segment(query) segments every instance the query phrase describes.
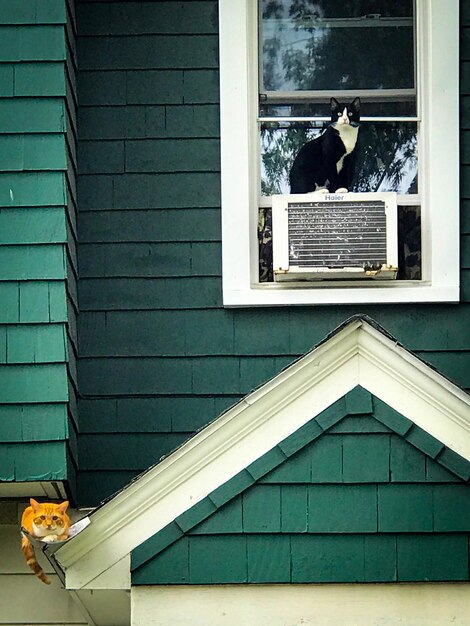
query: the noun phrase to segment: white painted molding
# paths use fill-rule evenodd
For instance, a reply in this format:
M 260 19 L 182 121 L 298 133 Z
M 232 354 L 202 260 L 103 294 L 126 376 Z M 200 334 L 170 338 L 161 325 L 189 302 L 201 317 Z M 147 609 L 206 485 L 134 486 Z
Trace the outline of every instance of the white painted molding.
M 91 523 L 84 531 L 57 550 L 55 557 L 66 575 L 66 588 L 78 589 L 98 585 L 102 574 L 127 556 L 132 550 L 235 475 L 359 384 L 455 451 L 470 461 L 470 396 L 363 319 L 356 318 L 324 342 L 231 408 L 90 516 Z M 122 572 L 115 580 L 122 579 Z

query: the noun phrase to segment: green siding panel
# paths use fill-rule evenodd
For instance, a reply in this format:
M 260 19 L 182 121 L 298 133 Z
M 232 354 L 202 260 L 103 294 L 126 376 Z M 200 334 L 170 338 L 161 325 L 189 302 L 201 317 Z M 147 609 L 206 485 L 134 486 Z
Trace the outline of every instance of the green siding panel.
M 349 435 L 343 435 L 343 482 L 389 482 L 390 455 L 390 437 L 387 435 L 375 435 L 374 434 L 361 436 Z
M 81 278 L 79 286 L 81 310 L 101 310 L 140 309 L 147 310 L 155 308 L 157 302 L 162 309 L 199 308 L 213 308 L 221 306 L 220 281 L 214 278 L 179 278 L 163 279 L 159 278 L 147 279 L 124 279 L 88 280 Z
M 65 60 L 65 35 L 63 25 L 29 25 L 27 26 L 0 26 L 0 61 L 27 61 L 42 60 L 46 61 L 61 60 Z
M 305 533 L 308 529 L 308 494 L 306 485 L 281 485 L 281 532 L 286 533 Z
M 279 533 L 281 529 L 281 489 L 279 485 L 255 485 L 243 493 L 243 529 L 245 533 Z
M 66 439 L 68 430 L 67 425 L 67 407 L 66 403 L 42 404 L 28 404 L 0 405 L 0 441 L 4 442 L 13 441 L 17 442 L 50 441 Z
M 63 322 L 67 321 L 65 289 L 65 285 L 63 281 L 28 281 L 24 282 L 3 283 L 3 285 L 9 285 L 10 289 L 6 290 L 12 302 L 12 315 L 14 310 L 13 307 L 16 307 L 16 315 L 15 319 L 7 319 L 4 321 L 27 323 L 56 322 Z M 15 291 L 18 292 L 15 298 Z
M 0 282 L 0 323 L 14 323 L 19 321 L 19 284 L 16 282 Z
M 264 314 L 258 310 L 243 310 L 234 319 L 234 338 L 236 354 L 250 354 L 265 355 L 269 353 L 276 354 L 290 353 L 290 334 L 286 330 L 289 319 L 289 313 L 277 310 L 264 312 Z
M 375 485 L 318 485 L 308 487 L 308 529 L 310 533 L 365 533 L 377 531 L 377 489 Z
M 243 583 L 248 581 L 246 556 L 247 548 L 247 538 L 242 535 L 231 535 L 226 537 L 214 536 L 207 537 L 201 536 L 190 537 L 189 548 L 189 576 L 191 584 L 206 584 Z
M 19 283 L 19 300 L 18 304 L 19 312 L 19 317 L 18 321 L 22 323 L 35 322 L 48 322 L 50 318 L 50 305 L 49 301 L 50 287 L 50 283 L 45 281 L 28 281 Z
M 142 35 L 123 38 L 117 37 L 104 37 L 80 40 L 78 49 L 81 68 L 85 70 L 111 70 L 144 69 L 215 68 L 217 64 L 218 52 L 218 38 L 214 35 L 208 35 L 177 37 L 162 35 Z
M 286 535 L 259 536 L 253 535 L 247 537 L 247 553 L 248 583 L 286 583 L 290 582 L 291 574 L 290 537 Z
M 364 540 L 362 536 L 353 536 L 337 535 L 331 536 L 325 535 L 311 536 L 298 535 L 291 537 L 292 583 L 324 582 L 322 583 L 359 582 L 364 582 Z
M 433 505 L 434 511 L 434 530 L 437 532 L 462 531 L 470 531 L 470 486 L 462 484 L 457 485 L 435 485 Z
M 468 535 L 458 535 L 451 535 L 410 536 L 402 535 L 397 537 L 398 567 L 398 582 L 423 581 L 468 580 Z
M 29 170 L 33 171 L 46 170 L 64 170 L 67 168 L 65 151 L 65 141 L 63 134 L 35 134 L 33 135 L 6 135 L 0 136 L 0 169 L 2 172 L 11 171 L 25 171 Z
M 0 245 L 5 244 L 58 243 L 66 242 L 65 217 L 63 208 L 15 208 L 11 209 L 3 208 L 0 211 Z
M 364 536 L 364 580 L 367 582 L 397 582 L 397 541 L 396 536 L 390 535 L 384 535 L 370 535 Z
M 205 34 L 217 32 L 217 5 L 213 2 L 199 1 L 193 7 L 191 3 L 168 2 L 162 6 L 158 3 L 145 4 L 136 11 L 132 3 L 123 2 L 117 4 L 89 5 L 84 3 L 78 6 L 78 13 L 83 34 L 89 35 L 104 34 L 123 35 L 148 33 L 173 34 Z
M 146 562 L 133 573 L 132 580 L 134 585 L 146 584 L 150 581 L 154 584 L 176 584 L 187 583 L 189 580 L 189 544 L 188 538 L 183 537 L 162 552 L 157 557 Z
M 427 457 L 404 440 L 396 436 L 391 438 L 390 463 L 390 477 L 392 482 L 423 482 L 426 478 L 426 459 Z
M 433 485 L 393 484 L 378 486 L 378 532 L 429 532 L 433 530 Z
M 62 281 L 57 281 L 48 283 L 49 305 L 49 321 L 52 322 L 67 321 L 67 313 L 65 293 L 65 283 Z
M 123 437 L 118 434 L 83 434 L 79 439 L 79 461 L 80 469 L 87 470 L 139 470 L 143 467 L 147 468 L 155 464 L 164 455 L 180 446 L 186 439 L 186 435 L 169 433 L 130 433 Z
M 5 65 L 0 65 L 0 97 L 9 97 L 13 96 L 14 92 L 14 70 L 13 66 L 4 64 Z
M 28 0 L 28 3 L 23 0 L 0 0 L 0 24 L 50 24 L 54 23 L 61 24 L 66 23 L 66 8 L 64 0 Z
M 51 63 L 40 62 L 42 63 L 22 63 L 14 66 L 14 96 L 19 97 L 29 97 L 51 96 L 61 97 L 66 93 L 65 74 L 63 62 Z
M 63 99 L 55 98 L 16 98 L 12 99 L 4 99 L 0 100 L 0 133 L 59 133 L 65 131 L 65 106 Z
M 220 241 L 220 210 L 212 208 L 206 209 L 179 209 L 167 210 L 163 209 L 123 211 L 116 212 L 106 211 L 83 213 L 80 217 L 79 230 L 81 243 L 94 243 L 141 242 L 145 232 L 145 241 L 151 242 L 216 241 Z M 227 312 L 218 311 L 220 318 L 224 314 L 226 318 L 234 319 Z
M 64 441 L 58 442 L 36 442 L 34 446 L 28 443 L 0 443 L 0 480 L 9 481 L 38 481 L 61 480 L 66 479 L 66 445 Z
M 0 280 L 30 280 L 61 279 L 65 279 L 65 266 L 64 249 L 63 245 L 24 245 L 20 246 L 10 246 L 0 247 Z
M 333 483 L 341 482 L 343 477 L 343 449 L 342 445 L 343 441 L 341 436 L 331 436 L 327 434 L 318 439 L 314 444 L 310 446 L 311 470 L 311 478 L 314 483 L 332 482 Z
M 67 374 L 65 364 L 50 364 L 46 365 L 6 365 L 0 368 L 0 397 L 4 403 L 21 403 L 30 402 L 34 403 L 51 402 L 64 402 L 68 401 L 67 382 Z
M 65 205 L 66 201 L 65 182 L 64 174 L 60 172 L 47 172 L 26 172 L 0 173 L 0 207 L 47 206 Z
M 189 360 L 164 358 L 131 359 L 127 358 L 109 359 L 92 359 L 82 358 L 79 363 L 79 375 L 81 382 L 81 390 L 84 395 L 132 395 L 137 394 L 148 395 L 192 392 L 192 364 Z
M 8 326 L 6 330 L 7 350 L 7 363 L 11 364 L 20 363 L 42 363 L 65 362 L 67 358 L 66 347 L 66 330 L 64 324 L 46 325 Z

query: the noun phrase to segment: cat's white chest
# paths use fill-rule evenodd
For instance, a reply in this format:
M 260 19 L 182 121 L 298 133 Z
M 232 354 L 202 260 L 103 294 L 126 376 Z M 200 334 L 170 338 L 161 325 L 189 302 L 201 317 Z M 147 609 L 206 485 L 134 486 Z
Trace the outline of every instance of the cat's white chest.
M 337 125 L 336 128 L 339 133 L 341 139 L 346 151 L 344 155 L 340 159 L 337 163 L 337 172 L 339 173 L 343 166 L 344 158 L 354 150 L 357 141 L 358 133 L 359 128 L 353 126 L 349 125 Z

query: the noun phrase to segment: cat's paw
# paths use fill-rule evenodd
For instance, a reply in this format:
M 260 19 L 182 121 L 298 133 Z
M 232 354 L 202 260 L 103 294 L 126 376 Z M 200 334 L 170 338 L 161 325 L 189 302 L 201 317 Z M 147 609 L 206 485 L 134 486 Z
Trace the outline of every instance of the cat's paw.
M 50 543 L 57 541 L 57 536 L 53 534 L 52 534 L 42 537 L 41 539 L 43 542 Z
M 347 193 L 349 192 L 347 188 L 341 187 L 343 188 L 338 188 L 335 193 L 337 193 L 342 194 Z
M 320 189 L 316 189 L 316 191 L 317 193 L 326 194 L 330 193 L 328 189 L 326 188 L 318 188 Z

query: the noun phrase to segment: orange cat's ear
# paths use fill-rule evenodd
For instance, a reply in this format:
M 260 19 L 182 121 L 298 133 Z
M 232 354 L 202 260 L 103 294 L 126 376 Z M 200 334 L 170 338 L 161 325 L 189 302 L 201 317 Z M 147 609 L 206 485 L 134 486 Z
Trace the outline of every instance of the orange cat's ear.
M 30 504 L 34 512 L 37 512 L 39 509 L 41 505 L 37 501 L 32 498 L 30 498 Z
M 64 501 L 59 505 L 58 506 L 59 511 L 63 514 L 65 513 L 69 505 L 69 503 L 68 501 Z

